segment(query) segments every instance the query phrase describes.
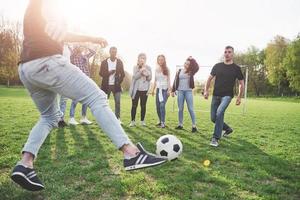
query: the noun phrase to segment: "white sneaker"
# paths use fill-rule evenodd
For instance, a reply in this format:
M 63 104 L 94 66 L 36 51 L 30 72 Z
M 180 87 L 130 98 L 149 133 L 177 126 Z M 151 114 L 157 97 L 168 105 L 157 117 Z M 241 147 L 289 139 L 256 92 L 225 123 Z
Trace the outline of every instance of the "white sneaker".
M 74 119 L 76 118 L 70 118 L 69 120 L 69 124 L 72 125 L 78 125 L 79 123 Z
M 129 125 L 129 127 L 132 127 L 136 125 L 135 122 L 136 121 L 131 121 Z
M 140 122 L 141 126 L 146 126 L 146 125 L 145 121 L 142 121 Z
M 122 125 L 123 124 L 120 118 L 118 118 L 119 123 Z
M 89 125 L 93 123 L 86 118 L 88 117 L 85 117 L 81 119 L 80 122 L 80 123 L 84 125 Z

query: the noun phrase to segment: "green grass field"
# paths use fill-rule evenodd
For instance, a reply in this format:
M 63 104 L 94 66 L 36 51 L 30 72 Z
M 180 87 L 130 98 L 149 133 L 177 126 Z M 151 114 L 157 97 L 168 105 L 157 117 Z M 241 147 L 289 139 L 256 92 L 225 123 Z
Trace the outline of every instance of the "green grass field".
M 153 168 L 130 172 L 125 172 L 122 166 L 122 154 L 114 149 L 113 145 L 97 125 L 69 127 L 62 129 L 56 129 L 51 132 L 41 149 L 35 166 L 46 187 L 45 191 L 34 193 L 28 192 L 21 189 L 10 180 L 10 174 L 11 170 L 20 157 L 20 151 L 27 138 L 29 132 L 37 120 L 39 115 L 31 100 L 24 89 L 20 88 L 9 89 L 1 87 L 0 92 L 0 200 L 15 199 L 25 200 L 42 199 L 57 200 L 68 199 L 193 199 L 276 199 L 280 200 L 295 199 L 300 199 L 300 100 L 248 99 L 246 115 L 242 115 L 242 107 L 237 107 L 233 104 L 228 108 L 225 119 L 235 129 L 231 138 L 222 140 L 219 148 L 213 148 L 208 145 L 212 134 L 213 126 L 209 119 L 209 108 L 210 100 L 206 101 L 198 95 L 194 99 L 199 133 L 195 134 L 190 133 L 191 124 L 187 109 L 185 113 L 185 131 L 175 131 L 174 128 L 177 124 L 177 112 L 172 112 L 173 98 L 169 99 L 167 107 L 167 128 L 163 130 L 155 127 L 157 120 L 153 96 L 149 96 L 146 119 L 147 127 L 139 127 L 129 128 L 131 102 L 127 94 L 123 94 L 121 113 L 124 128 L 134 142 L 140 141 L 149 151 L 155 151 L 156 140 L 163 134 L 174 134 L 182 141 L 184 148 L 182 156 L 178 160 Z M 202 162 L 208 158 L 211 162 L 210 167 L 204 167 Z M 80 106 L 77 107 L 77 118 L 79 121 Z M 89 112 L 89 118 L 95 121 Z

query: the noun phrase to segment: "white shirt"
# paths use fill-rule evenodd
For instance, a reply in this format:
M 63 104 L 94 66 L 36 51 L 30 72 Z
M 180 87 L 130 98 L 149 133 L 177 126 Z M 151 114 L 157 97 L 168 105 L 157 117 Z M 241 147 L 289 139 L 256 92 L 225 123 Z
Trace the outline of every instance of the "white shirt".
M 116 70 L 117 60 L 117 58 L 114 62 L 112 61 L 111 61 L 110 57 L 108 60 L 107 58 L 108 67 L 108 71 L 115 70 Z M 115 73 L 111 75 L 109 77 L 109 85 L 115 85 Z

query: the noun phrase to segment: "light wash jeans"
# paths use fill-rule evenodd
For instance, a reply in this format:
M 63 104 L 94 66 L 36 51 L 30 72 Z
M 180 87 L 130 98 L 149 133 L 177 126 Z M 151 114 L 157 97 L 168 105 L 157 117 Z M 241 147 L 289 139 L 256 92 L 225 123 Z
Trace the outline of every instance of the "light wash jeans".
M 70 117 L 73 118 L 74 118 L 75 114 L 75 110 L 76 108 L 77 102 L 73 100 L 71 104 L 70 111 Z M 88 106 L 86 104 L 82 104 L 82 111 L 81 116 L 84 117 L 86 116 Z
M 40 119 L 31 131 L 22 152 L 30 152 L 36 157 L 41 146 L 48 135 L 52 128 L 56 127 L 61 115 L 59 107 L 58 108 L 57 94 L 59 94 L 88 106 L 95 117 L 97 122 L 99 125 L 112 141 L 119 150 L 124 144 L 131 144 L 131 142 L 125 133 L 116 117 L 108 105 L 107 96 L 103 91 L 99 89 L 95 82 L 87 76 L 77 67 L 68 62 L 66 58 L 60 55 L 55 55 L 38 59 L 19 65 L 19 74 L 21 80 L 30 93 L 31 97 L 40 113 Z
M 59 105 L 61 113 L 61 120 L 64 120 L 65 112 L 66 108 L 67 98 L 63 96 L 60 96 L 59 103 Z
M 179 125 L 183 125 L 183 115 L 184 105 L 184 101 L 186 101 L 189 113 L 192 120 L 192 124 L 195 125 L 196 125 L 196 121 L 195 116 L 193 105 L 193 95 L 192 90 L 178 90 L 177 92 L 178 110 Z
M 167 93 L 168 89 L 161 89 L 162 91 L 163 100 L 161 103 L 159 100 L 159 88 L 157 88 L 156 93 L 156 104 L 157 114 L 159 118 L 160 123 L 165 123 L 165 108 L 168 97 Z
M 231 128 L 225 123 L 224 122 L 224 117 L 225 111 L 230 103 L 232 99 L 232 97 L 230 96 L 223 96 L 225 97 L 217 96 L 213 96 L 211 106 L 211 121 L 215 123 L 213 138 L 220 139 L 222 135 L 222 130 L 227 130 Z

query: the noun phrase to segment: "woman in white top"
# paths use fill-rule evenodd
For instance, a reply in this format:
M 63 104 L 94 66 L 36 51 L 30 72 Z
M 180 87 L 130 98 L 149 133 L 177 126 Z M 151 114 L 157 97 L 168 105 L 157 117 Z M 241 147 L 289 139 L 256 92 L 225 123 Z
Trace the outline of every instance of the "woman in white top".
M 155 72 L 155 80 L 153 88 L 152 95 L 154 95 L 155 87 L 156 89 L 156 104 L 157 114 L 159 119 L 159 123 L 156 125 L 162 127 L 160 128 L 165 128 L 165 106 L 169 95 L 171 91 L 170 80 L 170 73 L 166 63 L 166 59 L 164 55 L 159 55 L 157 58 L 157 64 L 158 66 Z

